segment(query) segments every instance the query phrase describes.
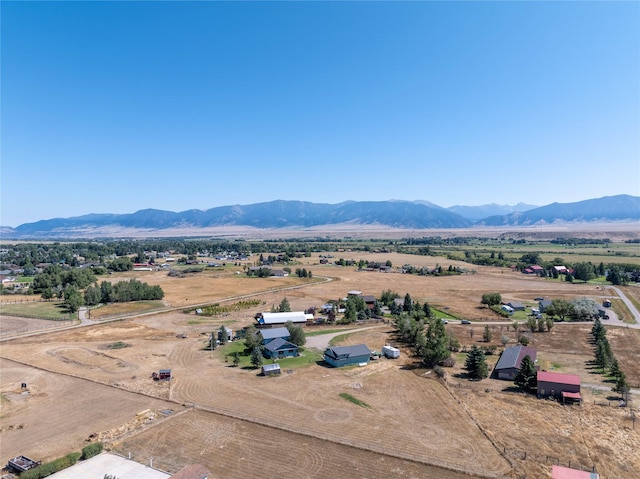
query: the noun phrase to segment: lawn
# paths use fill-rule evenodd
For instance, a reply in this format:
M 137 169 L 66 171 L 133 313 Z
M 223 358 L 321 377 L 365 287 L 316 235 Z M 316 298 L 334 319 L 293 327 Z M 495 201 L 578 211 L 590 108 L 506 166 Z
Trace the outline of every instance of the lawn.
M 43 319 L 58 320 L 66 320 L 76 318 L 77 314 L 72 315 L 71 316 L 62 302 L 57 302 L 33 301 L 35 302 L 30 302 L 11 304 L 3 304 L 1 308 L 2 313 L 11 315 Z
M 165 306 L 162 301 L 132 301 L 134 302 L 118 303 L 114 303 L 96 308 L 91 310 L 90 315 L 93 320 L 105 319 L 114 316 L 130 314 L 163 309 Z
M 240 361 L 238 367 L 244 369 L 253 369 L 251 362 L 251 354 L 245 351 L 245 345 L 244 341 L 235 341 L 218 347 L 215 351 L 220 357 L 224 357 L 226 363 L 233 364 L 233 354 L 238 352 Z M 300 355 L 296 357 L 278 359 L 277 361 L 280 365 L 282 369 L 292 369 L 306 367 L 316 363 L 323 359 L 320 353 L 310 349 L 300 348 Z M 263 364 L 269 364 L 273 361 L 263 357 Z

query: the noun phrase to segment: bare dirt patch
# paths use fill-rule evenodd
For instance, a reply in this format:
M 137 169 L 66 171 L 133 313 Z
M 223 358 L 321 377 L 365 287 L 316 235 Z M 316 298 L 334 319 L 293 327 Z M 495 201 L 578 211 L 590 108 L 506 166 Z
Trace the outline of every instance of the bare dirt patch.
M 111 431 L 110 437 L 117 437 L 116 431 L 120 428 L 122 433 L 144 425 L 144 421 L 136 420 L 136 415 L 143 410 L 182 409 L 177 405 L 87 381 L 34 368 L 0 358 L 2 373 L 0 380 L 0 390 L 3 399 L 0 403 L 1 421 L 0 440 L 2 447 L 2 464 L 12 457 L 22 454 L 45 460 L 62 456 L 71 451 L 78 451 L 86 444 L 85 440 L 91 435 Z M 26 383 L 28 388 L 21 388 L 21 383 Z

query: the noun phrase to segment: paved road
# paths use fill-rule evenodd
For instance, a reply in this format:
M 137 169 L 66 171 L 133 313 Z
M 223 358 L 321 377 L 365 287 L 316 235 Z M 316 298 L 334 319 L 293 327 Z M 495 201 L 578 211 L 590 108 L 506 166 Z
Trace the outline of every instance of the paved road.
M 636 329 L 640 329 L 640 313 L 633 303 L 627 298 L 623 291 L 613 285 L 611 288 L 616 292 L 618 296 L 624 303 L 627 307 L 631 313 L 635 321 L 635 324 L 623 323 L 625 326 Z

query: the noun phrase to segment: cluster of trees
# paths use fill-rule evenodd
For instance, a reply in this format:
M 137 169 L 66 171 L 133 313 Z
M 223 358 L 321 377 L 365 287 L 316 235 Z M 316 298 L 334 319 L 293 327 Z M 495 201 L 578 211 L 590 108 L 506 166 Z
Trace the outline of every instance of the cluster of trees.
M 300 278 L 312 278 L 313 276 L 311 271 L 305 268 L 299 269 L 301 268 L 297 268 L 295 271 L 296 276 Z
M 568 301 L 561 299 L 553 299 L 550 305 L 546 307 L 544 313 L 552 318 L 556 316 L 562 321 L 564 321 L 568 318 L 578 321 L 588 321 L 598 317 L 598 306 L 596 302 L 588 298 L 578 298 L 572 301 Z
M 438 366 L 452 366 L 456 363 L 451 356 L 451 351 L 459 349 L 460 344 L 453 336 L 447 333 L 443 323 L 440 319 L 432 317 L 427 303 L 421 307 L 417 302 L 409 306 L 410 296 L 405 295 L 405 303 L 408 311 L 402 311 L 396 315 L 395 323 L 398 339 L 415 348 L 416 353 L 427 367 L 434 368 Z M 429 316 L 425 311 L 429 311 Z
M 266 277 L 270 277 L 271 275 L 271 269 L 267 267 L 262 267 L 256 270 L 254 269 L 247 269 L 247 273 L 246 271 L 247 276 L 253 277 L 252 276 L 261 278 Z
M 596 320 L 591 331 L 592 339 L 595 346 L 594 351 L 596 365 L 602 368 L 604 374 L 606 372 L 614 379 L 615 384 L 612 390 L 620 394 L 624 397 L 624 394 L 628 392 L 630 388 L 627 382 L 625 373 L 621 370 L 618 362 L 614 355 L 610 344 L 606 335 L 606 327 L 598 320 Z
M 271 307 L 271 311 L 272 313 L 281 312 L 291 312 L 291 307 L 289 302 L 286 297 L 282 299 L 277 308 L 274 306 Z
M 67 287 L 74 287 L 78 289 L 83 289 L 96 281 L 96 277 L 92 270 L 87 268 L 79 269 L 80 268 L 66 269 L 58 265 L 50 265 L 41 273 L 35 276 L 32 285 L 34 293 L 41 294 L 44 299 L 50 299 L 54 297 L 62 298 L 64 291 Z
M 104 280 L 99 286 L 89 286 L 84 293 L 84 304 L 89 305 L 95 305 L 101 303 L 123 302 L 147 300 L 161 300 L 164 296 L 164 292 L 159 285 L 150 285 L 134 279 L 127 281 L 121 281 L 114 284 Z

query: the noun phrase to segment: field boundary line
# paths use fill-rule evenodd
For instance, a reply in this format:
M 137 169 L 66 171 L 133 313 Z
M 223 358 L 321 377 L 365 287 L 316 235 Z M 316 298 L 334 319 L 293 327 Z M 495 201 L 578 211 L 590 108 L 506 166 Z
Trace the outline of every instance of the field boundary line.
M 400 452 L 388 450 L 375 445 L 355 440 L 349 440 L 329 434 L 300 429 L 234 412 L 219 407 L 207 406 L 191 402 L 164 398 L 140 391 L 133 391 L 110 383 L 87 378 L 70 373 L 56 371 L 40 366 L 35 366 L 31 364 L 4 356 L 0 354 L 0 358 L 14 363 L 55 374 L 85 381 L 137 395 L 178 405 L 186 409 L 180 413 L 197 410 L 259 425 L 273 429 L 329 442 L 336 444 L 413 462 L 471 475 L 471 476 L 483 479 L 499 479 L 507 476 L 477 470 L 458 464 L 434 458 L 420 457 L 413 454 L 404 454 Z M 122 437 L 130 437 L 138 433 L 151 428 L 161 422 L 156 422 L 140 429 L 134 430 L 124 433 Z M 173 414 L 160 421 L 163 422 L 177 416 L 177 414 Z M 117 438 L 109 443 L 121 439 Z
M 485 437 L 496 450 L 501 457 L 509 464 L 512 469 L 516 469 L 513 463 L 506 455 L 503 451 L 488 434 L 476 418 L 472 413 L 464 402 L 454 394 L 447 380 L 446 379 L 440 383 L 442 383 L 447 391 L 454 400 L 460 405 L 471 420 L 475 424 Z

